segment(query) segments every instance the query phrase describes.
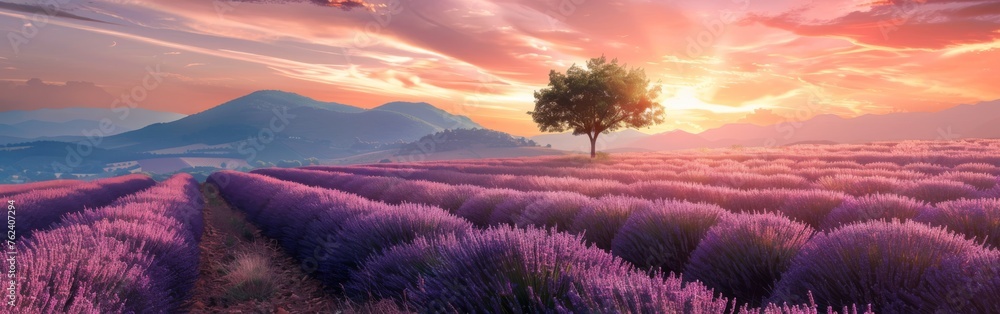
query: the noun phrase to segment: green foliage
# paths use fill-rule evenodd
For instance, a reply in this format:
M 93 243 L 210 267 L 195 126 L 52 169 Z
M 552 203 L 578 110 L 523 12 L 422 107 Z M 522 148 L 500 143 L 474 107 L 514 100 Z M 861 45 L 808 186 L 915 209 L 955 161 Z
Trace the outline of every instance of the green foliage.
M 528 113 L 538 125 L 542 132 L 555 132 L 572 131 L 574 135 L 587 134 L 592 144 L 592 157 L 594 145 L 599 134 L 615 131 L 622 128 L 639 128 L 661 123 L 664 119 L 664 108 L 654 101 L 659 96 L 660 88 L 658 84 L 651 85 L 643 70 L 638 68 L 627 69 L 615 59 L 609 63 L 604 56 L 588 60 L 586 69 L 573 64 L 564 74 L 552 70 L 549 75 L 550 80 L 549 87 L 535 92 L 535 110 Z

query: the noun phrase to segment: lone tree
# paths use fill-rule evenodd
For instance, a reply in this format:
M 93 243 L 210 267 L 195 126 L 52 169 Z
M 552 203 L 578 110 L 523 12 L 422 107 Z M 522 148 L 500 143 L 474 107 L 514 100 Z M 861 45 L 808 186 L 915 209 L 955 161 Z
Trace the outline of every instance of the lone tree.
M 615 59 L 608 63 L 605 56 L 588 60 L 586 68 L 581 68 L 574 64 L 564 74 L 551 70 L 549 76 L 549 87 L 535 92 L 534 96 L 536 101 L 534 111 L 528 112 L 539 127 L 542 132 L 561 132 L 572 130 L 574 135 L 587 134 L 590 140 L 591 148 L 591 158 L 596 157 L 596 143 L 599 135 L 623 128 L 638 128 L 662 123 L 664 119 L 664 108 L 653 100 L 659 95 L 660 85 L 651 85 L 643 70 L 638 68 L 627 69 Z

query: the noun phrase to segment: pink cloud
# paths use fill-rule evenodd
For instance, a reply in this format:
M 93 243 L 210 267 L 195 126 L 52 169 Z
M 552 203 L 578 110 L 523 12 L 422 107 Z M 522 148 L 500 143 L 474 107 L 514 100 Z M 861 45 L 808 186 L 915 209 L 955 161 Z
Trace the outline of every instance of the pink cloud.
M 875 3 L 866 11 L 855 11 L 832 19 L 816 21 L 808 20 L 801 17 L 802 10 L 792 10 L 776 15 L 766 15 L 756 14 L 749 17 L 747 21 L 793 32 L 798 35 L 846 38 L 867 45 L 891 48 L 919 48 L 940 49 L 958 45 L 991 42 L 1000 38 L 1000 20 L 995 17 L 1000 8 L 997 3 L 971 0 L 967 1 L 952 1 L 908 0 L 906 1 L 890 1 Z
M 155 55 L 171 75 L 146 103 L 150 106 L 193 113 L 257 89 L 284 89 L 320 99 L 370 107 L 392 100 L 429 101 L 448 110 L 465 111 L 467 102 L 483 105 L 471 115 L 505 131 L 526 135 L 536 131 L 525 112 L 533 106 L 531 92 L 546 85 L 549 70 L 565 71 L 569 66 L 603 54 L 644 69 L 649 77 L 671 89 L 698 89 L 696 96 L 710 108 L 677 109 L 674 120 L 657 130 L 680 128 L 695 130 L 745 120 L 762 121 L 808 102 L 818 92 L 826 106 L 809 114 L 859 115 L 897 110 L 929 111 L 956 104 L 1000 98 L 993 72 L 1000 68 L 998 3 L 992 1 L 930 0 L 922 2 L 883 1 L 852 6 L 836 1 L 761 0 L 743 8 L 738 1 L 704 2 L 619 0 L 607 1 L 520 0 L 362 1 L 301 0 L 297 1 L 232 0 L 220 12 L 216 2 L 197 0 L 154 0 L 147 6 L 129 6 L 97 1 L 93 6 L 112 13 L 127 26 L 101 25 L 68 18 L 55 18 L 52 24 L 77 30 L 48 31 L 30 44 L 37 50 L 0 63 L 19 70 L 2 72 L 4 80 L 22 82 L 31 77 L 97 82 L 114 95 L 134 85 L 136 71 L 148 66 L 133 55 Z M 93 48 L 87 43 L 116 41 L 135 50 Z M 687 53 L 692 41 L 707 40 L 696 55 Z M 73 59 L 60 53 L 68 43 L 75 43 Z M 736 18 L 730 24 L 719 20 L 727 12 Z M 380 3 L 399 3 L 397 7 L 381 7 Z M 749 113 L 755 107 L 774 111 Z M 19 18 L 0 15 L 18 23 Z M 179 102 L 188 107 L 174 109 Z
M 308 3 L 316 5 L 338 8 L 347 11 L 354 9 L 361 9 L 371 11 L 375 11 L 375 9 L 382 6 L 378 4 L 373 4 L 363 0 L 234 0 L 240 2 L 263 3 Z

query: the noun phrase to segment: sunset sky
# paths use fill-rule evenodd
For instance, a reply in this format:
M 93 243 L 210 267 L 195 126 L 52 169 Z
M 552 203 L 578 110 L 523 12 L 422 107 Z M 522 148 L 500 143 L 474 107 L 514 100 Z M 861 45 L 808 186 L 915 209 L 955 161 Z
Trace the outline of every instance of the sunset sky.
M 533 109 L 533 91 L 545 87 L 549 70 L 565 71 L 569 66 L 603 54 L 644 70 L 651 79 L 661 81 L 668 122 L 643 131 L 650 133 L 681 129 L 692 133 L 738 121 L 765 124 L 829 114 L 851 117 L 866 114 L 940 110 L 959 104 L 1000 99 L 1000 2 L 993 0 L 843 1 L 741 0 L 668 1 L 528 0 L 433 0 L 351 1 L 122 0 L 0 1 L 0 110 L 75 107 L 109 107 L 115 97 L 141 86 L 150 69 L 158 68 L 163 81 L 147 91 L 140 108 L 193 114 L 256 90 L 279 89 L 319 99 L 370 108 L 392 100 L 425 101 L 453 113 L 467 115 L 484 126 L 519 135 L 533 135 L 539 132 L 525 112 Z M 45 8 L 31 3 L 59 4 Z

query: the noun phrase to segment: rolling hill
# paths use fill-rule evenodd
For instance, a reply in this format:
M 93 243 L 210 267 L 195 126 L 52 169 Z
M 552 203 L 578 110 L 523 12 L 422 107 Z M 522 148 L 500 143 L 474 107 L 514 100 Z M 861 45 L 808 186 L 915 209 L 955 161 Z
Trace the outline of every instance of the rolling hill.
M 590 145 L 586 135 L 575 136 L 571 133 L 558 133 L 554 134 L 540 134 L 530 138 L 542 146 L 551 145 L 551 148 L 568 151 L 590 152 Z M 631 129 L 627 129 L 606 134 L 601 134 L 598 138 L 598 148 L 602 150 L 608 148 L 613 148 L 636 139 L 648 136 L 650 135 L 645 133 Z
M 408 115 L 446 129 L 464 129 L 483 128 L 467 117 L 453 115 L 446 112 L 427 103 L 421 102 L 417 103 L 407 102 L 391 102 L 372 109 L 373 110 L 378 110 L 394 112 Z
M 608 138 L 601 150 L 614 152 L 637 151 L 656 151 L 697 148 L 716 148 L 737 145 L 749 147 L 790 145 L 802 143 L 861 143 L 881 141 L 918 140 L 947 140 L 963 138 L 1000 138 L 1000 100 L 973 104 L 961 105 L 935 112 L 913 112 L 876 115 L 866 115 L 854 118 L 845 118 L 833 115 L 820 115 L 804 121 L 796 121 L 766 126 L 750 124 L 731 124 L 694 134 L 678 130 L 650 135 L 632 133 Z M 554 148 L 581 151 L 590 147 L 585 137 L 572 137 L 568 134 L 550 134 L 532 137 L 541 144 L 553 144 Z M 599 142 L 608 135 L 599 136 Z
M 355 141 L 376 142 L 409 142 L 428 134 L 469 124 L 479 126 L 466 117 L 452 115 L 424 103 L 393 103 L 371 110 L 335 103 L 317 101 L 297 94 L 279 91 L 269 90 L 255 92 L 207 110 L 173 122 L 156 124 L 134 131 L 106 138 L 102 147 L 135 151 L 153 151 L 199 144 L 210 145 L 230 144 L 234 153 L 265 160 L 284 159 L 298 159 L 316 156 L 335 156 L 356 153 L 347 151 Z
M 129 110 L 127 116 L 109 109 L 101 108 L 67 108 L 63 109 L 42 109 L 27 111 L 0 111 L 0 137 L 10 137 L 21 141 L 36 139 L 52 139 L 58 137 L 72 137 L 81 136 L 85 130 L 100 130 L 100 121 L 105 119 L 110 121 L 114 126 L 110 132 L 106 132 L 105 135 L 114 135 L 138 129 L 156 123 L 172 122 L 185 117 L 186 115 L 174 113 L 155 111 L 138 108 Z M 0 142 L 7 143 L 12 141 L 0 140 Z

